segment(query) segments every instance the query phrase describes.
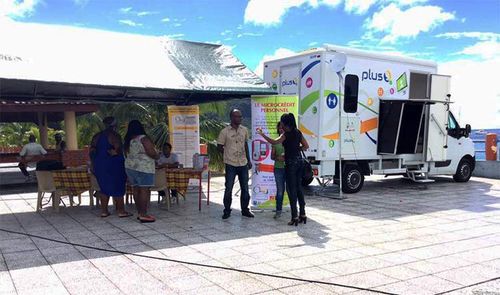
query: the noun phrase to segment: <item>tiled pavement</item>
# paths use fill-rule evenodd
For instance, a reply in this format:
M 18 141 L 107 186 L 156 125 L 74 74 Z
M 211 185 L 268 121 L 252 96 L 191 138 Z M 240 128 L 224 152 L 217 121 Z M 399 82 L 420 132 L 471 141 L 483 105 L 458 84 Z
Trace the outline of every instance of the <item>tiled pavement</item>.
M 170 211 L 159 210 L 153 201 L 151 208 L 159 221 L 151 224 L 139 224 L 135 218 L 120 219 L 114 215 L 104 219 L 98 217 L 99 211 L 86 205 L 64 209 L 57 215 L 49 207 L 40 214 L 34 213 L 37 187 L 23 187 L 19 189 L 2 189 L 0 197 L 0 228 L 23 232 L 75 243 L 160 257 L 169 258 L 355 286 L 401 294 L 433 294 L 460 288 L 500 276 L 500 180 L 475 178 L 464 184 L 454 183 L 450 178 L 439 178 L 436 183 L 425 185 L 412 184 L 399 179 L 369 178 L 363 191 L 344 200 L 337 200 L 316 196 L 309 189 L 307 199 L 308 223 L 297 227 L 287 226 L 288 212 L 281 220 L 273 220 L 271 212 L 257 212 L 254 219 L 243 218 L 236 209 L 229 220 L 221 220 L 222 178 L 214 178 L 212 185 L 211 205 L 198 212 L 196 194 L 189 195 L 187 201 L 173 206 Z M 114 254 L 17 235 L 0 232 L 0 294 L 278 294 L 329 294 L 344 293 L 363 294 L 368 292 L 327 285 L 313 284 L 182 264 L 127 255 Z M 500 279 L 452 292 L 459 294 L 493 294 L 500 291 Z M 234 199 L 233 204 L 238 205 L 240 200 Z

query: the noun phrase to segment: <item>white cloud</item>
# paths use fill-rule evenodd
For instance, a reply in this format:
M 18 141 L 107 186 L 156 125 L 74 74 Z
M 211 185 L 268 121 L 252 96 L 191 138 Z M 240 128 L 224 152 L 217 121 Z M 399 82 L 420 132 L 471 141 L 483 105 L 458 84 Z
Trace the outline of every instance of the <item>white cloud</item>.
M 170 18 L 167 17 L 162 19 L 161 18 L 161 22 L 170 22 Z
M 151 15 L 158 14 L 158 12 L 150 11 L 139 11 L 141 12 L 137 12 L 137 16 L 141 17 Z
M 280 24 L 284 15 L 292 8 L 304 6 L 306 5 L 311 7 L 316 8 L 320 5 L 334 7 L 341 3 L 342 0 L 290 0 L 286 1 L 282 0 L 249 0 L 245 10 L 244 19 L 244 23 L 252 23 L 256 25 L 273 26 Z
M 258 33 L 244 32 L 246 33 L 241 33 L 237 35 L 237 38 L 240 38 L 245 36 L 254 37 L 259 37 L 264 35 L 262 33 Z
M 15 19 L 18 18 L 24 18 L 32 15 L 34 12 L 37 5 L 43 1 L 37 0 L 20 0 L 22 1 L 16 0 L 0 0 L 0 16 L 5 16 L 10 17 Z
M 451 39 L 470 38 L 474 38 L 482 41 L 493 40 L 500 40 L 500 34 L 491 32 L 446 32 L 448 33 L 437 34 L 436 37 L 441 38 Z
M 448 74 L 452 76 L 451 83 L 451 91 L 453 104 L 451 106 L 453 113 L 461 119 L 459 123 L 463 126 L 470 123 L 474 129 L 479 128 L 500 128 L 500 83 L 498 83 L 498 69 L 500 69 L 500 56 L 493 59 L 478 61 L 464 59 L 443 63 L 439 65 L 439 72 L 443 74 Z
M 422 32 L 427 32 L 447 21 L 455 18 L 454 13 L 444 12 L 442 8 L 437 6 L 415 6 L 402 11 L 396 4 L 392 3 L 378 12 L 374 13 L 372 17 L 366 20 L 365 27 L 369 29 L 368 33 L 383 33 L 387 34 L 381 40 L 382 43 L 394 43 L 402 38 L 414 38 Z
M 229 34 L 233 32 L 230 30 L 225 30 L 219 34 L 222 36 L 224 36 Z
M 142 17 L 152 15 L 160 13 L 156 11 L 136 11 L 131 7 L 125 7 L 119 9 L 119 12 L 123 14 L 131 14 L 135 15 L 139 17 Z M 75 1 L 89 1 L 87 0 L 72 0 Z
M 414 5 L 428 2 L 428 0 L 394 0 L 392 1 L 400 6 L 412 6 Z
M 124 7 L 126 8 L 121 8 L 118 10 L 122 13 L 127 13 L 131 11 L 132 9 L 132 7 Z
M 345 11 L 349 13 L 359 14 L 363 14 L 367 12 L 371 6 L 375 4 L 378 0 L 345 0 Z
M 169 38 L 170 39 L 177 39 L 185 36 L 185 34 L 181 33 L 177 33 L 179 34 L 174 34 L 166 35 L 165 37 Z
M 312 47 L 318 45 L 318 42 L 311 42 L 307 45 L 310 47 Z
M 179 23 L 176 23 L 172 26 L 177 27 L 179 27 L 183 25 Z
M 285 48 L 278 48 L 273 54 L 269 55 L 264 55 L 260 62 L 258 64 L 254 71 L 259 77 L 263 77 L 263 72 L 264 62 L 270 60 L 287 57 L 291 56 L 295 54 L 295 52 L 289 49 Z
M 125 25 L 132 26 L 130 27 L 135 27 L 142 26 L 142 24 L 141 23 L 137 23 L 131 20 L 119 20 L 119 23 Z
M 460 52 L 458 53 L 461 54 L 477 56 L 483 59 L 487 59 L 500 58 L 500 42 L 496 41 L 480 41 L 473 45 L 465 48 Z

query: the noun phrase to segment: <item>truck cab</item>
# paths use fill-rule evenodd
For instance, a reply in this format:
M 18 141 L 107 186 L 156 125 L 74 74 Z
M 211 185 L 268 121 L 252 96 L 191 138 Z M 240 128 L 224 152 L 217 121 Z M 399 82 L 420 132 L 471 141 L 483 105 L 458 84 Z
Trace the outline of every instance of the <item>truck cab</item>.
M 448 116 L 447 139 L 447 161 L 435 162 L 433 167 L 430 170 L 430 175 L 437 175 L 441 174 L 453 175 L 454 180 L 458 182 L 465 182 L 469 180 L 475 167 L 475 156 L 474 143 L 469 137 L 471 131 L 471 127 L 468 123 L 462 128 L 451 111 L 450 111 Z

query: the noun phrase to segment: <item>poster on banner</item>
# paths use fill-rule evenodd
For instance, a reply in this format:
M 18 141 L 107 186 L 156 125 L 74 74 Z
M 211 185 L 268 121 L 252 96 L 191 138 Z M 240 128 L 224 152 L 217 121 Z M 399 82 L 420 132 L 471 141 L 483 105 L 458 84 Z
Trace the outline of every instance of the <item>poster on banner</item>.
M 196 106 L 168 106 L 169 134 L 169 141 L 172 146 L 173 153 L 177 154 L 179 158 L 179 162 L 185 167 L 189 168 L 193 167 L 193 155 L 200 152 L 199 118 L 199 108 Z
M 293 113 L 297 119 L 298 109 L 298 96 L 284 96 L 276 95 L 274 96 L 253 96 L 251 101 L 252 113 L 252 141 L 250 147 L 250 154 L 253 165 L 253 170 L 251 184 L 251 188 L 252 206 L 261 209 L 274 209 L 276 205 L 276 185 L 274 177 L 274 162 L 271 158 L 272 145 L 266 142 L 256 131 L 259 127 L 266 134 L 273 138 L 278 138 L 277 128 L 277 124 L 280 120 L 281 116 L 286 113 Z M 283 204 L 284 206 L 289 203 L 287 195 L 285 194 Z

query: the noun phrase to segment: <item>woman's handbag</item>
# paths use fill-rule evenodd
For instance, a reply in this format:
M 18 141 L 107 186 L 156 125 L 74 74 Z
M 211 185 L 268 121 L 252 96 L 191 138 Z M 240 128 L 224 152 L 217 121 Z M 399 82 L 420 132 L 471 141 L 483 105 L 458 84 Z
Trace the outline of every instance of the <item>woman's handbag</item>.
M 305 155 L 304 151 L 301 151 L 302 156 L 301 161 L 302 170 L 303 168 L 302 182 L 305 183 L 305 182 L 310 183 L 314 176 L 312 166 L 309 161 Z

